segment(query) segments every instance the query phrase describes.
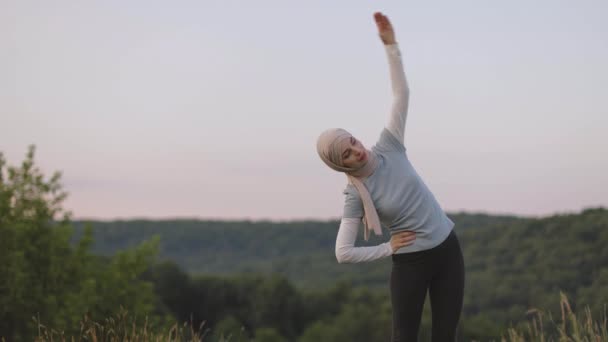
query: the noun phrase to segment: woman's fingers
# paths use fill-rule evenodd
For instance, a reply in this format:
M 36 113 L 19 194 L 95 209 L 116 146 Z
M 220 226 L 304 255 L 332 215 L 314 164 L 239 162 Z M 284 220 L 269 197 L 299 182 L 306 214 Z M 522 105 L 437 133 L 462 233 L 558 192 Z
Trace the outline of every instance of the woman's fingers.
M 401 240 L 401 244 L 404 246 L 412 244 L 414 242 L 415 238 L 411 239 L 405 239 Z
M 412 242 L 417 238 L 414 236 L 406 236 L 402 238 L 401 241 L 408 243 L 408 242 Z
M 404 232 L 399 232 L 391 236 L 390 243 L 393 250 L 394 251 L 395 251 L 402 247 L 406 246 L 411 245 L 416 238 L 416 233 L 411 231 L 402 231 Z
M 403 246 L 411 244 L 416 239 L 416 235 L 415 232 L 409 231 L 405 231 L 397 234 L 396 233 L 399 244 Z
M 380 13 L 375 13 L 374 17 L 377 24 L 379 30 L 382 31 L 386 29 L 387 27 L 387 18 L 383 15 Z
M 380 28 L 385 29 L 389 29 L 391 25 L 389 20 L 388 17 L 383 14 L 379 12 L 378 12 L 374 14 L 374 17 Z
M 395 44 L 395 38 L 394 31 L 390 22 L 387 16 L 386 16 L 380 12 L 376 12 L 374 15 L 374 19 L 377 25 L 378 30 L 381 40 L 386 44 Z
M 375 12 L 377 13 L 374 13 L 374 18 L 378 24 L 379 23 L 381 22 L 383 18 L 383 14 L 379 12 Z

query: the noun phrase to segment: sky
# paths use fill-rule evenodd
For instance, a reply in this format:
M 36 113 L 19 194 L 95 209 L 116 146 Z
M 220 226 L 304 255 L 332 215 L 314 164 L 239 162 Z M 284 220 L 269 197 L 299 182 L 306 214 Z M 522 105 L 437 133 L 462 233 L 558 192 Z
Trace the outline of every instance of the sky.
M 342 214 L 346 177 L 324 166 L 314 148 L 319 133 L 330 127 L 346 128 L 371 148 L 387 121 L 392 99 L 386 56 L 371 15 L 378 10 L 388 15 L 394 25 L 411 91 L 405 141 L 409 158 L 445 211 L 537 216 L 576 212 L 589 207 L 608 206 L 608 2 L 604 0 L 422 1 L 270 1 L 199 0 L 195 1 L 46 1 L 0 0 L 0 151 L 12 166 L 22 162 L 29 145 L 36 145 L 36 162 L 46 175 L 59 170 L 69 196 L 64 205 L 78 219 L 179 218 L 273 220 L 335 219 Z

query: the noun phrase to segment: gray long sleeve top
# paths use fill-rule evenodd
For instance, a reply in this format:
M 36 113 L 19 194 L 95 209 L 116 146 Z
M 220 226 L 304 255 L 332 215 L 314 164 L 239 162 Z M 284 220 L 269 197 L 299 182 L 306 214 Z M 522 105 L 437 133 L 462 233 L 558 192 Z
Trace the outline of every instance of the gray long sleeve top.
M 403 68 L 400 51 L 397 44 L 385 45 L 389 65 L 391 82 L 394 98 L 388 124 L 381 133 L 378 141 L 371 149 L 378 155 L 378 165 L 373 173 L 363 181 L 372 198 L 382 224 L 390 230 L 391 234 L 401 231 L 408 230 L 416 232 L 416 238 L 412 244 L 393 252 L 389 242 L 370 247 L 353 247 L 364 211 L 360 197 L 353 185 L 349 184 L 344 191 L 345 196 L 344 211 L 336 242 L 336 256 L 339 262 L 349 263 L 375 260 L 396 253 L 408 253 L 433 248 L 445 240 L 455 225 L 447 216 L 433 195 L 409 161 L 404 143 L 404 135 L 409 99 L 409 89 Z

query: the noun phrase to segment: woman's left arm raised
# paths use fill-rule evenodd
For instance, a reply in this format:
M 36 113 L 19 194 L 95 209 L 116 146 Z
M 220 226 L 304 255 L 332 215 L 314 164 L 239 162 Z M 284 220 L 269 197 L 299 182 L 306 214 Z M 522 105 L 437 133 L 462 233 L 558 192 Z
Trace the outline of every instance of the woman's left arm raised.
M 392 90 L 393 90 L 393 102 L 387 128 L 401 143 L 404 143 L 404 134 L 408 108 L 409 104 L 409 87 L 406 79 L 400 52 L 398 44 L 396 40 L 394 30 L 390 21 L 386 16 L 377 11 L 374 16 L 380 38 L 384 44 L 388 58 Z

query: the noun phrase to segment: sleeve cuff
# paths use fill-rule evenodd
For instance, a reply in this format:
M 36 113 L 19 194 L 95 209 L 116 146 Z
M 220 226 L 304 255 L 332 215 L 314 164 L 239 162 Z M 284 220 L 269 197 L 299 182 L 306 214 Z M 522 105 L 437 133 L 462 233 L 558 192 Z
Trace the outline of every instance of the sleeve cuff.
M 386 248 L 388 252 L 387 256 L 390 256 L 395 253 L 394 252 L 392 249 L 392 245 L 391 247 L 390 241 L 385 243 L 386 244 Z
M 393 43 L 395 44 L 384 45 L 387 52 L 387 53 L 392 54 L 399 55 L 400 57 L 400 51 L 398 43 Z

